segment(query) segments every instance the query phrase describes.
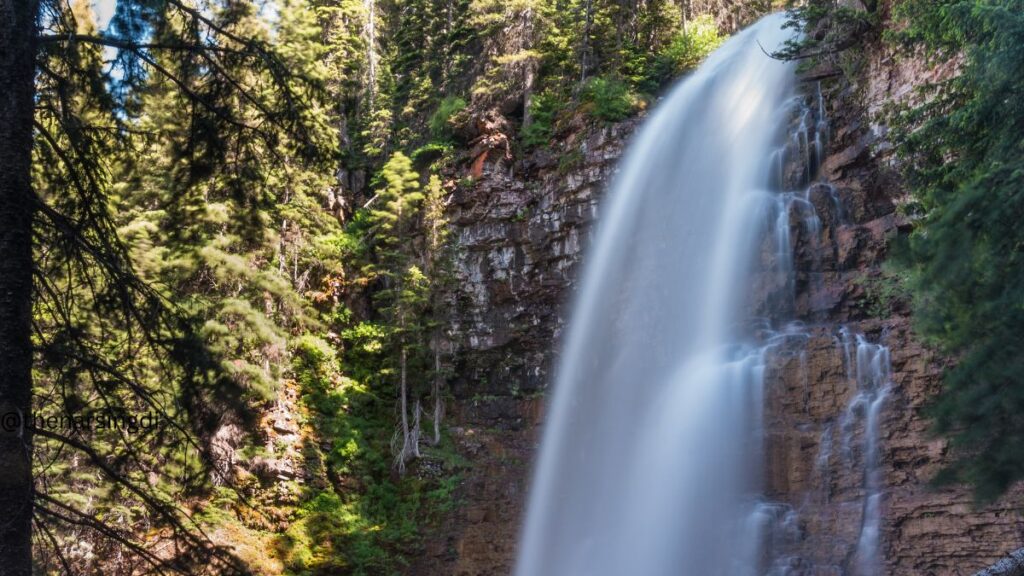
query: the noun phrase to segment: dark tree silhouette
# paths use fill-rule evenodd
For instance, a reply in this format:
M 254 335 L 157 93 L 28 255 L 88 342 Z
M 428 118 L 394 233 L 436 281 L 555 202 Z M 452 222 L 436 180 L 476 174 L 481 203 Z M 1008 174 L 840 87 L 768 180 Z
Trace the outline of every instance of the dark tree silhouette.
M 30 412 L 32 388 L 31 304 L 32 282 L 32 223 L 36 205 L 31 185 L 31 162 L 36 39 L 37 2 L 33 0 L 0 0 L 0 84 L 4 88 L 0 100 L 0 417 L 4 418 L 4 432 L 0 439 L 0 570 L 13 576 L 31 575 L 31 525 L 32 517 L 31 432 L 21 426 L 21 417 Z
M 248 4 L 239 0 L 222 0 L 215 15 L 198 9 L 186 0 L 118 0 L 114 19 L 106 32 L 82 33 L 71 5 L 63 0 L 0 0 L 0 293 L 0 514 L 0 574 L 19 576 L 33 573 L 33 533 L 41 546 L 52 547 L 50 565 L 71 573 L 74 563 L 63 556 L 55 528 L 91 532 L 131 551 L 145 573 L 245 573 L 243 565 L 210 541 L 190 514 L 173 498 L 155 489 L 144 477 L 162 472 L 153 450 L 170 446 L 197 454 L 209 465 L 208 433 L 221 407 L 238 395 L 233 383 L 218 374 L 185 315 L 138 277 L 109 213 L 107 175 L 100 159 L 131 134 L 130 117 L 148 83 L 157 79 L 174 87 L 189 105 L 194 129 L 181 149 L 204 152 L 183 156 L 193 178 L 221 169 L 234 171 L 225 142 L 260 142 L 274 163 L 282 134 L 304 143 L 305 104 L 295 87 L 307 94 L 319 87 L 295 75 L 263 40 L 238 33 L 237 23 Z M 125 533 L 52 493 L 43 478 L 33 479 L 33 469 L 48 469 L 64 452 L 73 452 L 154 517 L 175 552 L 156 555 L 140 543 L 139 535 Z M 81 381 L 90 383 L 90 409 L 127 414 L 142 408 L 158 415 L 161 426 L 141 436 L 98 438 L 35 427 L 31 418 L 33 407 L 71 416 L 82 411 Z M 135 377 L 131 361 L 146 350 L 176 382 L 172 393 Z M 82 56 L 88 47 L 115 47 L 117 76 L 99 71 Z M 32 184 L 39 175 L 60 193 L 42 199 Z M 34 364 L 54 375 L 42 390 L 32 377 Z M 189 476 L 176 479 L 184 496 L 203 479 Z M 298 152 L 303 159 L 319 158 L 322 152 L 313 145 Z

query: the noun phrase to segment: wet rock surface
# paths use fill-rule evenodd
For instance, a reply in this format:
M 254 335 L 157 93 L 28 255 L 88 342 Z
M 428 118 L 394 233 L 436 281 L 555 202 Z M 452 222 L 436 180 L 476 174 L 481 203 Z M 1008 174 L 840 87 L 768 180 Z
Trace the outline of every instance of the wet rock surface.
M 870 54 L 862 85 L 826 94 L 830 135 L 821 152 L 819 176 L 786 204 L 793 273 L 791 280 L 763 274 L 754 287 L 753 307 L 785 306 L 793 325 L 771 327 L 786 335 L 766 358 L 765 517 L 772 535 L 765 557 L 766 572 L 775 575 L 852 575 L 864 573 L 865 523 L 877 505 L 877 573 L 900 575 L 971 575 L 1024 545 L 1024 515 L 1018 503 L 1024 491 L 1018 489 L 993 506 L 977 508 L 967 487 L 935 488 L 930 482 L 949 456 L 947 442 L 932 435 L 926 409 L 941 387 L 942 369 L 951 361 L 923 345 L 913 332 L 908 305 L 898 292 L 890 293 L 882 266 L 895 240 L 913 225 L 896 210 L 905 194 L 892 165 L 891 150 L 871 113 L 882 102 L 899 100 L 912 92 L 911 79 L 932 77 L 908 72 L 916 66 L 881 52 Z M 637 120 L 574 134 L 553 148 L 513 162 L 498 159 L 482 166 L 478 180 L 456 192 L 451 213 L 459 244 L 455 314 L 449 327 L 456 361 L 448 422 L 460 451 L 472 465 L 458 491 L 459 506 L 433 532 L 410 574 L 471 576 L 510 574 L 544 407 L 543 393 L 550 382 L 567 310 L 603 192 Z M 887 350 L 885 380 L 866 389 L 856 372 L 857 335 L 873 350 Z M 876 426 L 876 462 L 872 468 L 866 439 L 870 426 Z M 762 251 L 763 262 L 777 257 L 769 242 Z M 878 474 L 876 488 L 867 480 L 872 469 Z M 869 426 L 868 412 L 878 419 Z

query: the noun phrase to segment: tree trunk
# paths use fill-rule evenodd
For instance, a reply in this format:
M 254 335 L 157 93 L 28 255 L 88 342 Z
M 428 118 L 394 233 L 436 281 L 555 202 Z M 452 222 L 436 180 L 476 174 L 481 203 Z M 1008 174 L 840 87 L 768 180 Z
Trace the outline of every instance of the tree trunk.
M 416 398 L 414 405 L 414 416 L 413 427 L 410 436 L 410 442 L 411 446 L 410 451 L 411 458 L 420 459 L 421 455 L 419 448 L 421 433 L 421 419 L 422 409 L 420 399 Z
M 404 474 L 405 468 L 405 464 L 408 459 L 410 440 L 410 428 L 408 419 L 407 368 L 407 352 L 403 343 L 401 347 L 400 356 L 400 395 L 401 425 L 402 441 L 400 451 L 398 455 L 398 470 L 400 474 Z
M 32 223 L 36 204 L 30 177 L 33 130 L 37 0 L 0 0 L 0 120 L 0 567 L 5 576 L 31 576 L 31 523 L 33 511 L 33 493 L 31 469 L 31 436 L 25 425 L 30 417 L 32 381 L 31 307 L 32 303 Z
M 442 380 L 440 354 L 440 340 L 436 335 L 436 331 L 433 339 L 434 359 L 434 367 L 433 388 L 432 393 L 434 401 L 433 418 L 433 428 L 434 432 L 433 445 L 438 446 L 441 441 L 441 422 L 444 410 L 444 404 L 441 396 L 442 384 Z
M 365 35 L 367 42 L 368 90 L 368 94 L 369 108 L 372 114 L 377 86 L 377 69 L 378 59 L 376 47 L 376 0 L 364 0 L 364 7 L 367 17 L 365 28 Z
M 584 11 L 584 25 L 581 42 L 580 59 L 580 85 L 586 80 L 588 68 L 592 65 L 589 58 L 591 47 L 590 42 L 590 38 L 593 19 L 593 0 L 586 0 Z
M 535 57 L 530 57 L 523 64 L 524 68 L 523 89 L 523 117 L 521 130 L 525 130 L 532 122 L 532 108 L 534 87 L 536 79 L 537 63 Z M 523 12 L 523 33 L 524 39 L 519 49 L 526 50 L 534 46 L 533 16 L 533 12 L 530 8 Z

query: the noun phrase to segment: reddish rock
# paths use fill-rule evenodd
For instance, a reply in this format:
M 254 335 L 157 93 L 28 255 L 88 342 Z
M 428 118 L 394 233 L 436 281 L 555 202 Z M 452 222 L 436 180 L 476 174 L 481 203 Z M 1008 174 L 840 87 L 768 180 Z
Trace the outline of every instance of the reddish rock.
M 942 369 L 950 362 L 925 346 L 914 336 L 905 301 L 889 302 L 885 318 L 870 317 L 880 311 L 865 285 L 879 277 L 893 239 L 911 226 L 896 210 L 905 197 L 882 127 L 872 115 L 885 103 L 911 98 L 914 81 L 932 80 L 951 71 L 926 72 L 919 63 L 897 59 L 884 48 L 868 47 L 867 70 L 856 88 L 828 95 L 832 139 L 821 170 L 829 182 L 813 186 L 806 197 L 822 221 L 816 235 L 797 229 L 792 315 L 806 323 L 806 339 L 795 339 L 770 354 L 766 376 L 765 490 L 769 499 L 789 505 L 797 518 L 780 549 L 788 553 L 790 574 L 827 576 L 851 574 L 864 513 L 863 418 L 852 418 L 844 431 L 842 423 L 856 389 L 850 380 L 838 334 L 842 325 L 891 350 L 891 389 L 880 412 L 879 465 L 883 486 L 880 553 L 886 575 L 969 575 L 1024 545 L 1024 519 L 1018 503 L 1024 490 L 1017 489 L 994 506 L 975 508 L 966 487 L 935 489 L 930 482 L 949 457 L 946 441 L 933 437 L 925 409 L 941 388 Z M 549 381 L 570 299 L 602 191 L 635 121 L 607 128 L 578 132 L 556 149 L 535 152 L 506 170 L 481 170 L 481 179 L 456 193 L 452 216 L 459 244 L 457 306 L 449 328 L 458 360 L 450 418 L 459 448 L 472 465 L 457 493 L 461 505 L 433 530 L 424 556 L 415 562 L 411 574 L 472 576 L 510 573 L 543 409 L 542 395 Z M 786 288 L 779 277 L 763 273 L 755 281 L 753 307 L 763 304 Z

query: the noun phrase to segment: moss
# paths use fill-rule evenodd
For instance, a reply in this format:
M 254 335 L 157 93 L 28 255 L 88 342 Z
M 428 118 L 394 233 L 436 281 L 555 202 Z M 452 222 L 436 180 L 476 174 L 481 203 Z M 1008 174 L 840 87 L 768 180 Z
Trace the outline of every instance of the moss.
M 560 156 L 557 169 L 560 174 L 564 175 L 570 172 L 574 169 L 578 167 L 583 163 L 584 156 L 581 150 L 573 150 Z
M 901 274 L 887 268 L 880 273 L 874 274 L 865 274 L 853 281 L 864 290 L 864 294 L 859 303 L 861 308 L 872 318 L 884 318 L 892 315 L 896 307 L 907 302 L 910 296 L 907 284 L 908 279 L 905 274 Z

